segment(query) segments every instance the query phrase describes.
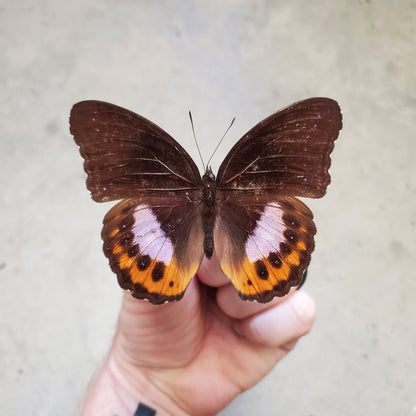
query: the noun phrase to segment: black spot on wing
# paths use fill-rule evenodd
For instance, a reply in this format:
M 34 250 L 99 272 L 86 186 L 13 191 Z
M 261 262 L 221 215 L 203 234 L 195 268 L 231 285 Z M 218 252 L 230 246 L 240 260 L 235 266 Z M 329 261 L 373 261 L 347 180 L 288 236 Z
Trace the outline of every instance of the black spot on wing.
M 292 251 L 290 247 L 287 243 L 282 242 L 279 246 L 280 250 L 280 252 L 286 256 L 290 254 Z
M 135 221 L 133 216 L 127 216 L 123 218 L 118 225 L 119 232 L 122 232 L 128 229 L 131 229 L 132 225 L 133 227 L 134 221 Z
M 151 259 L 149 255 L 142 255 L 138 260 L 138 261 L 137 265 L 139 270 L 142 271 L 146 270 L 150 265 L 151 261 Z
M 125 247 L 131 245 L 132 242 L 134 237 L 132 233 L 127 233 L 127 234 L 123 236 L 120 240 L 120 245 Z
M 299 228 L 300 226 L 300 225 L 299 221 L 295 215 L 291 214 L 285 213 L 282 218 L 285 224 L 294 228 Z
M 289 229 L 286 229 L 284 232 L 284 236 L 288 242 L 295 244 L 296 244 L 297 240 L 298 242 L 299 237 L 296 233 Z
M 136 245 L 131 246 L 127 251 L 128 256 L 131 258 L 135 257 L 139 251 L 139 245 L 136 244 Z
M 254 263 L 256 271 L 256 272 L 258 276 L 260 279 L 267 280 L 269 276 L 269 273 L 266 266 L 263 261 L 259 260 L 258 260 Z
M 162 262 L 157 262 L 154 267 L 151 274 L 152 278 L 153 281 L 156 282 L 161 281 L 159 280 L 163 279 L 165 268 L 165 264 Z
M 282 261 L 278 255 L 274 252 L 270 252 L 268 258 L 268 260 L 273 267 L 277 268 L 281 268 L 282 264 Z

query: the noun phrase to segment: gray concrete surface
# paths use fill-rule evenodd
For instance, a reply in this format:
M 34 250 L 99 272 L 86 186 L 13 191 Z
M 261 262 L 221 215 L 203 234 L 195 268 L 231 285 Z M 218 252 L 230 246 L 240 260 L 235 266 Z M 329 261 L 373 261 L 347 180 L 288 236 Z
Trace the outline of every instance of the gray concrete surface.
M 112 204 L 94 204 L 86 190 L 81 159 L 68 131 L 68 115 L 72 104 L 83 99 L 101 99 L 122 105 L 150 118 L 178 139 L 197 158 L 186 110 L 192 109 L 204 154 L 208 156 L 233 115 L 238 118 L 214 162 L 216 167 L 233 143 L 256 122 L 284 105 L 309 96 L 328 96 L 338 100 L 344 113 L 344 128 L 333 155 L 332 183 L 324 200 L 307 201 L 315 213 L 319 234 L 306 288 L 316 299 L 319 314 L 312 333 L 256 387 L 237 398 L 221 415 L 416 415 L 416 279 L 414 266 L 416 218 L 415 126 L 416 104 L 416 2 L 408 0 L 398 1 L 218 1 L 23 1 L 0 1 L 0 117 L 0 196 L 1 200 L 0 305 L 0 413 L 6 415 L 73 415 L 92 373 L 109 347 L 120 301 L 120 291 L 101 251 L 100 233 L 102 217 Z

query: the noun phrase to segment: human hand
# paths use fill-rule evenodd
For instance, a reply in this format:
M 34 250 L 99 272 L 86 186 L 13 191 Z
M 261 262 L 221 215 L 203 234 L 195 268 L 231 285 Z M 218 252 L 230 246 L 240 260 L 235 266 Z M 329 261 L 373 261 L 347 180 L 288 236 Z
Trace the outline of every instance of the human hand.
M 97 415 L 133 415 L 139 401 L 155 409 L 157 415 L 214 415 L 229 404 L 237 395 L 251 387 L 263 378 L 296 344 L 299 338 L 311 329 L 315 315 L 314 301 L 304 291 L 293 291 L 287 296 L 265 304 L 242 301 L 228 279 L 221 271 L 215 259 L 209 261 L 204 259 L 196 278 L 190 284 L 184 297 L 181 301 L 158 306 L 133 298 L 127 291 L 124 295 L 113 345 L 84 405 L 82 416 Z

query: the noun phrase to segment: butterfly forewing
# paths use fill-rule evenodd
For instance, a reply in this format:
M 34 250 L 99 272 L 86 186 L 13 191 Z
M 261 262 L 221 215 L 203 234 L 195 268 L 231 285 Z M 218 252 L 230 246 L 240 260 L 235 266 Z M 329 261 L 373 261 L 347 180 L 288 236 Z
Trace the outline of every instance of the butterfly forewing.
M 93 199 L 99 202 L 151 194 L 187 192 L 200 187 L 200 176 L 197 166 L 181 146 L 170 136 L 160 128 L 148 120 L 130 111 L 112 104 L 98 101 L 84 101 L 73 105 L 70 117 L 70 129 L 76 142 L 80 147 L 80 151 L 85 160 L 84 167 L 87 174 L 87 187 L 91 192 Z
M 330 165 L 330 155 L 335 141 L 342 126 L 342 118 L 338 104 L 333 100 L 326 98 L 311 98 L 294 104 L 279 111 L 265 119 L 249 131 L 231 150 L 221 165 L 217 176 L 217 188 L 221 190 L 237 190 L 247 193 L 269 192 L 282 195 L 310 197 L 319 197 L 323 196 L 330 181 L 328 170 Z

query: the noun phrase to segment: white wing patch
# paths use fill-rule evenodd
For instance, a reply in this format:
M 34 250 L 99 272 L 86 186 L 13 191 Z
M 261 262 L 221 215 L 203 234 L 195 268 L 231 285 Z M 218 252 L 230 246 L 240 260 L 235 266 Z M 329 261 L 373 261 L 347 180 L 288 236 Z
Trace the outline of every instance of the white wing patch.
M 278 251 L 279 244 L 286 241 L 286 240 L 283 234 L 287 227 L 285 226 L 282 218 L 283 212 L 280 206 L 276 203 L 269 203 L 265 208 L 253 232 L 246 241 L 245 249 L 249 261 L 253 263 L 269 255 L 269 253 Z
M 169 264 L 173 255 L 174 248 L 170 240 L 161 228 L 156 216 L 154 214 L 148 205 L 139 205 L 134 212 L 134 218 L 135 220 L 132 229 L 134 236 L 134 243 L 140 247 L 140 252 L 145 255 L 149 255 L 151 259 L 156 259 L 166 264 Z

